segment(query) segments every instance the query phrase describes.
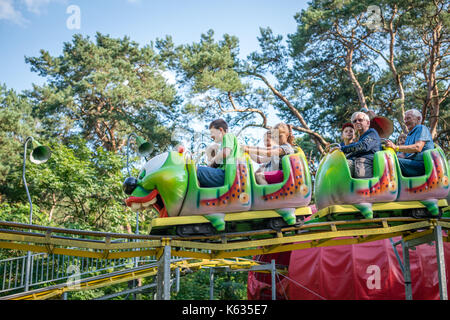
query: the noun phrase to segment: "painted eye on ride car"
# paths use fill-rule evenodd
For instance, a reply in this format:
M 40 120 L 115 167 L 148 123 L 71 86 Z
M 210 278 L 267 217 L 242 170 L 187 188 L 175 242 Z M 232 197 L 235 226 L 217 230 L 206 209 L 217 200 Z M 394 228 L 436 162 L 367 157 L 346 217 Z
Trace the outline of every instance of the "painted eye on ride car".
M 168 157 L 168 152 L 164 153 L 156 156 L 148 161 L 144 166 L 139 175 L 139 180 L 142 180 L 146 176 L 158 170 L 163 166 L 166 161 Z

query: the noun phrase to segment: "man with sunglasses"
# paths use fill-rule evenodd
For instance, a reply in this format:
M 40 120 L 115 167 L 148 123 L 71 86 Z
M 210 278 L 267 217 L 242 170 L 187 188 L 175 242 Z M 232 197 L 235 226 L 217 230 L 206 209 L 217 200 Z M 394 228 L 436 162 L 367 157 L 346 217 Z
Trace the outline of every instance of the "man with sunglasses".
M 369 178 L 373 176 L 373 163 L 374 155 L 376 152 L 381 150 L 381 141 L 378 132 L 374 129 L 370 127 L 370 118 L 365 112 L 356 112 L 351 116 L 351 121 L 355 129 L 359 135 L 358 141 L 341 147 L 341 151 L 346 155 L 352 177 L 357 178 Z

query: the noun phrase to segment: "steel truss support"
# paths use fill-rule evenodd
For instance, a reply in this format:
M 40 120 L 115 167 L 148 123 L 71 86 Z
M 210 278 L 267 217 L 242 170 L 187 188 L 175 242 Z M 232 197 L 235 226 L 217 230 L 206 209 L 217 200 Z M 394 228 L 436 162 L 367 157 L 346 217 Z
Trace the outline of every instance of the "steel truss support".
M 446 271 L 442 233 L 442 228 L 440 225 L 436 225 L 430 233 L 428 233 L 424 236 L 407 240 L 402 240 L 392 245 L 402 244 L 403 256 L 403 266 L 402 268 L 404 276 L 405 288 L 405 296 L 406 300 L 413 300 L 412 292 L 411 275 L 409 253 L 410 248 L 414 250 L 416 246 L 426 243 L 430 243 L 435 242 L 439 284 L 440 300 L 448 300 L 447 282 L 445 269 Z

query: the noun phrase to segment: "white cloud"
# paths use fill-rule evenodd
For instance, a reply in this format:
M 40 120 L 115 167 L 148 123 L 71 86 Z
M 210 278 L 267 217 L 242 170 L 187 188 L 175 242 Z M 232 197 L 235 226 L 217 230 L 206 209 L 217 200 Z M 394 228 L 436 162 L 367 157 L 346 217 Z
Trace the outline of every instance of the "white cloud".
M 41 14 L 41 11 L 43 7 L 48 5 L 53 0 L 24 0 L 26 6 L 28 11 L 38 15 Z
M 51 3 L 67 3 L 67 0 L 0 0 L 0 20 L 6 20 L 14 23 L 18 25 L 23 26 L 27 25 L 30 21 L 25 18 L 23 14 L 27 12 L 37 15 L 39 15 L 45 12 L 45 8 Z
M 22 26 L 26 25 L 29 21 L 25 19 L 20 11 L 16 10 L 13 4 L 13 0 L 0 0 L 0 20 L 6 20 Z

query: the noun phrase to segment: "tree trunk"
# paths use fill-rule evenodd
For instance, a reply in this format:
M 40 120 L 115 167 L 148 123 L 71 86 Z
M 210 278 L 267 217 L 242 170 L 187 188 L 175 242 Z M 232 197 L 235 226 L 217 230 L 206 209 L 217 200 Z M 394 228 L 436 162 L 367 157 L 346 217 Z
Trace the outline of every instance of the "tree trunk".
M 430 97 L 431 106 L 430 115 L 430 119 L 429 124 L 432 137 L 435 138 L 437 134 L 437 128 L 440 106 L 439 91 L 436 78 L 436 74 L 437 68 L 440 63 L 440 58 L 441 34 L 442 24 L 438 24 L 434 30 L 433 29 L 432 44 L 430 54 L 430 62 L 429 83 L 428 87 L 431 92 Z
M 53 221 L 52 220 L 52 218 L 54 211 L 54 210 L 56 207 L 56 197 L 55 193 L 52 193 L 52 206 L 49 213 L 49 222 Z
M 400 108 L 401 114 L 398 120 L 404 133 L 408 132 L 407 128 L 404 122 L 405 111 L 404 107 L 405 99 L 405 95 L 401 77 L 397 71 L 394 61 L 395 53 L 394 51 L 395 47 L 395 39 L 397 34 L 397 30 L 394 30 L 393 22 L 398 9 L 396 4 L 394 4 L 393 13 L 391 18 L 389 21 L 389 27 L 388 31 L 390 35 L 389 54 L 389 59 L 388 63 L 394 79 L 397 89 L 399 96 Z
M 363 90 L 353 71 L 352 67 L 353 63 L 352 59 L 353 57 L 354 49 L 352 45 L 351 45 L 347 47 L 347 54 L 345 60 L 346 67 L 345 68 L 356 91 L 358 96 L 359 103 L 361 107 L 361 109 L 363 108 L 367 108 L 367 105 Z
M 302 126 L 293 126 L 293 129 L 306 133 L 311 135 L 320 153 L 323 155 L 325 154 L 324 147 L 328 146 L 329 144 L 320 134 L 310 129 L 303 117 L 297 109 L 292 105 L 288 99 L 275 88 L 271 85 L 269 81 L 263 76 L 259 74 L 251 74 L 257 77 L 262 80 L 273 93 L 276 96 L 285 103 L 285 104 L 296 118 L 298 119 Z

